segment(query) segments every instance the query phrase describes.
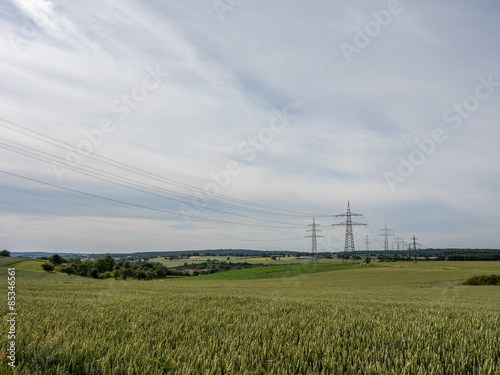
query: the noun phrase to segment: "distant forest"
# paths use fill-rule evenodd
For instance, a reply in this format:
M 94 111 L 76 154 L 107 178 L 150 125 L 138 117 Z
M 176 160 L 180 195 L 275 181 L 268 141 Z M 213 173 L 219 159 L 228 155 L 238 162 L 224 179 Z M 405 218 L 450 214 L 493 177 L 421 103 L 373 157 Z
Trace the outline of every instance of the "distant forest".
M 268 257 L 275 255 L 310 256 L 311 251 L 273 250 L 228 249 L 227 249 L 218 249 L 214 250 L 193 250 L 171 251 L 149 251 L 130 253 L 107 253 L 95 254 L 84 251 L 77 253 L 56 252 L 61 256 L 69 258 L 84 255 L 91 259 L 103 258 L 106 254 L 110 254 L 115 258 L 130 260 L 142 260 L 160 257 L 181 256 L 259 256 Z M 445 260 L 448 256 L 455 255 L 474 255 L 481 256 L 495 254 L 500 255 L 500 249 L 482 249 L 460 248 L 427 248 L 417 250 L 417 257 L 432 260 Z M 386 251 L 380 250 L 369 250 L 369 251 L 358 249 L 355 253 L 360 256 L 367 255 L 374 257 L 378 255 L 393 256 L 406 256 L 409 250 L 403 250 L 399 251 L 391 250 Z M 48 258 L 56 253 L 46 252 L 18 252 L 12 251 L 12 256 L 30 257 L 31 258 L 44 257 Z M 324 258 L 336 257 L 343 254 L 343 250 L 332 252 L 318 252 L 318 256 Z
M 450 255 L 446 257 L 447 262 L 448 261 L 500 261 L 500 254 L 453 254 L 455 255 Z

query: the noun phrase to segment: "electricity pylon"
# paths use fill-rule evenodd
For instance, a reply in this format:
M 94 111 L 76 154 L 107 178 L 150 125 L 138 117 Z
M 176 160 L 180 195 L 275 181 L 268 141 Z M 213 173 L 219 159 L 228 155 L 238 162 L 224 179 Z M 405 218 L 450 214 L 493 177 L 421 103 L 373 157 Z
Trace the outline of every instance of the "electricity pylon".
M 404 250 L 405 248 L 404 240 L 398 236 L 396 236 L 394 242 L 396 245 L 396 249 L 397 251 Z
M 388 230 L 387 225 L 385 225 L 385 228 L 378 231 L 382 233 L 377 234 L 380 236 L 385 236 L 384 249 L 386 252 L 389 250 L 389 244 L 388 237 L 390 236 L 394 236 L 393 232 L 395 232 L 391 229 L 389 229 Z
M 321 232 L 321 230 L 317 230 L 316 227 L 318 224 L 315 223 L 315 218 L 313 218 L 313 223 L 309 225 L 307 225 L 312 227 L 312 229 L 307 231 L 307 232 L 311 232 L 311 236 L 304 236 L 307 238 L 312 238 L 312 246 L 311 250 L 313 258 L 316 259 L 317 257 L 317 237 L 324 237 L 321 235 L 317 235 L 317 232 Z
M 421 245 L 415 241 L 419 238 L 414 237 L 416 236 L 415 235 L 411 238 L 412 242 L 411 245 L 409 247 L 410 259 L 413 252 L 414 260 L 415 264 L 417 261 L 417 245 Z
M 345 217 L 346 221 L 337 224 L 333 224 L 332 227 L 337 226 L 341 226 L 341 225 L 346 227 L 345 242 L 343 261 L 343 263 L 347 263 L 347 258 L 351 253 L 353 262 L 356 262 L 355 253 L 355 248 L 354 241 L 352 225 L 361 225 L 366 226 L 367 224 L 356 222 L 352 222 L 352 217 L 364 217 L 360 214 L 351 213 L 350 208 L 350 203 L 348 200 L 347 212 L 342 214 L 334 215 L 334 217 Z
M 364 242 L 366 247 L 366 251 L 368 252 L 369 250 L 369 246 L 371 243 L 371 242 L 368 235 L 366 235 L 365 238 Z

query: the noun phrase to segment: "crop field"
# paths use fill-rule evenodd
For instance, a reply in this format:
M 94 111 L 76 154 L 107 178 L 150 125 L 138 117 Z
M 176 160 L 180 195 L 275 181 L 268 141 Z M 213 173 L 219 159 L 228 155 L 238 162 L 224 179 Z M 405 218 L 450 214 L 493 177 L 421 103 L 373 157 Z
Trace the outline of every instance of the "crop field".
M 277 273 L 250 277 L 245 272 L 258 273 L 258 268 L 234 271 L 229 279 L 221 279 L 224 273 L 174 280 L 133 281 L 96 280 L 58 275 L 54 278 L 21 277 L 21 273 L 33 276 L 36 272 L 20 271 L 16 289 L 18 318 L 16 340 L 18 366 L 14 373 L 25 374 L 500 374 L 500 286 L 461 286 L 464 279 L 484 272 L 468 268 L 379 265 L 371 267 L 339 264 L 336 269 L 333 265 L 314 265 L 316 273 L 300 272 L 298 267 L 291 274 L 283 274 L 282 267 L 263 267 L 267 271 L 274 268 Z M 0 359 L 3 371 L 8 373 L 5 357 L 6 335 L 2 334 Z M 483 274 L 500 273 L 500 266 L 492 262 Z M 7 326 L 5 302 L 2 326 Z M 6 268 L 0 268 L 2 279 L 6 279 Z M 1 282 L 6 293 L 6 283 Z
M 17 270 L 21 270 L 39 272 L 43 272 L 42 264 L 43 264 L 47 261 L 39 260 L 23 260 L 23 261 L 12 264 L 8 267 L 13 267 Z
M 152 258 L 148 261 L 154 262 L 158 262 L 170 268 L 182 266 L 184 263 L 193 264 L 203 263 L 212 260 L 236 263 L 242 263 L 246 262 L 252 264 L 275 265 L 298 264 L 307 264 L 311 263 L 311 259 L 300 259 L 296 257 L 284 257 L 274 260 L 269 257 L 239 257 L 229 256 L 231 257 L 223 256 L 201 256 L 197 257 L 193 257 L 181 259 L 175 259 L 171 260 L 162 258 Z M 341 263 L 342 259 L 319 259 L 318 263 Z
M 25 258 L 17 257 L 0 257 L 0 267 L 4 267 L 9 266 L 16 263 L 27 260 Z
M 235 257 L 231 256 L 229 260 L 227 260 L 228 256 L 200 256 L 198 257 L 194 257 L 178 259 L 173 259 L 173 260 L 161 258 L 152 258 L 148 261 L 152 262 L 156 262 L 160 263 L 169 268 L 178 267 L 184 265 L 185 263 L 190 264 L 195 264 L 202 263 L 206 262 L 210 260 L 229 261 L 236 263 L 248 261 L 249 258 L 241 257 Z

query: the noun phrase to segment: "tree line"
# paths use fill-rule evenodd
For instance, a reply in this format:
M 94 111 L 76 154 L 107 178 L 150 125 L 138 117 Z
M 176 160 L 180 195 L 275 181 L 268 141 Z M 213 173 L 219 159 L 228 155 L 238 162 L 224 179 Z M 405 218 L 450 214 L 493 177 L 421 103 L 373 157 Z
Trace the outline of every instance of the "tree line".
M 447 261 L 500 261 L 500 254 L 455 254 L 451 255 L 448 255 L 446 258 Z
M 142 262 L 138 261 L 132 262 L 120 260 L 116 261 L 109 255 L 94 261 L 88 260 L 82 260 L 77 257 L 65 259 L 57 254 L 45 259 L 49 261 L 41 265 L 46 272 L 59 271 L 71 275 L 96 278 L 112 278 L 125 280 L 129 278 L 141 280 L 163 279 L 167 277 L 174 277 L 185 276 L 185 272 L 170 269 L 157 262 Z
M 65 259 L 57 253 L 48 258 L 41 258 L 48 261 L 41 266 L 47 272 L 57 271 L 71 275 L 103 279 L 113 278 L 117 280 L 135 279 L 140 280 L 165 279 L 171 277 L 196 276 L 234 269 L 238 269 L 262 266 L 262 264 L 251 264 L 247 262 L 241 263 L 233 263 L 229 261 L 213 260 L 195 264 L 189 264 L 186 262 L 181 266 L 173 268 L 168 268 L 159 262 L 139 261 L 128 261 L 120 260 L 116 261 L 109 254 L 94 261 L 88 260 L 82 260 L 77 257 Z

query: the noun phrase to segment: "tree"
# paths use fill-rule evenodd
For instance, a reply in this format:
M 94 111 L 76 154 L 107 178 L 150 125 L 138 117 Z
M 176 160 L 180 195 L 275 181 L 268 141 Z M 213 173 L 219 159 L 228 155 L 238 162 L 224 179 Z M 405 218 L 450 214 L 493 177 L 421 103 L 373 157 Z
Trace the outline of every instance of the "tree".
M 122 280 L 126 280 L 128 277 L 132 277 L 134 275 L 134 271 L 132 269 L 128 268 L 122 268 L 120 271 L 120 277 Z
M 6 257 L 10 257 L 10 252 L 7 250 L 3 250 L 0 252 L 0 256 Z
M 369 264 L 371 261 L 371 257 L 370 256 L 366 256 L 365 259 L 366 264 Z
M 110 271 L 109 266 L 105 259 L 101 258 L 94 261 L 94 266 L 98 271 L 100 273 Z
M 162 266 L 158 267 L 155 272 L 156 278 L 163 278 L 167 275 L 168 269 L 166 267 Z
M 115 264 L 115 263 L 112 257 L 109 254 L 105 256 L 105 257 L 97 259 L 94 263 L 94 267 L 98 269 L 99 273 L 102 273 L 112 271 Z
M 93 262 L 89 260 L 85 260 L 79 264 L 77 270 L 77 274 L 81 276 L 88 276 L 89 274 L 90 269 L 93 267 Z
M 115 264 L 115 262 L 111 255 L 107 254 L 103 259 L 105 260 L 108 265 L 108 269 L 110 272 L 113 268 Z
M 96 268 L 92 268 L 90 272 L 89 273 L 89 274 L 92 278 L 97 279 L 98 277 L 98 269 Z
M 60 270 L 63 272 L 68 274 L 69 275 L 74 274 L 76 273 L 76 269 L 74 265 L 72 264 Z
M 59 265 L 65 262 L 65 259 L 57 254 L 52 255 L 54 256 L 49 257 L 49 261 L 53 263 L 55 265 Z
M 79 265 L 82 262 L 80 258 L 78 257 L 71 257 L 73 258 L 69 258 L 65 261 L 68 263 L 75 265 L 75 267 Z
M 42 267 L 44 271 L 48 272 L 52 272 L 54 269 L 54 265 L 51 263 L 44 263 L 43 265 L 42 263 Z

